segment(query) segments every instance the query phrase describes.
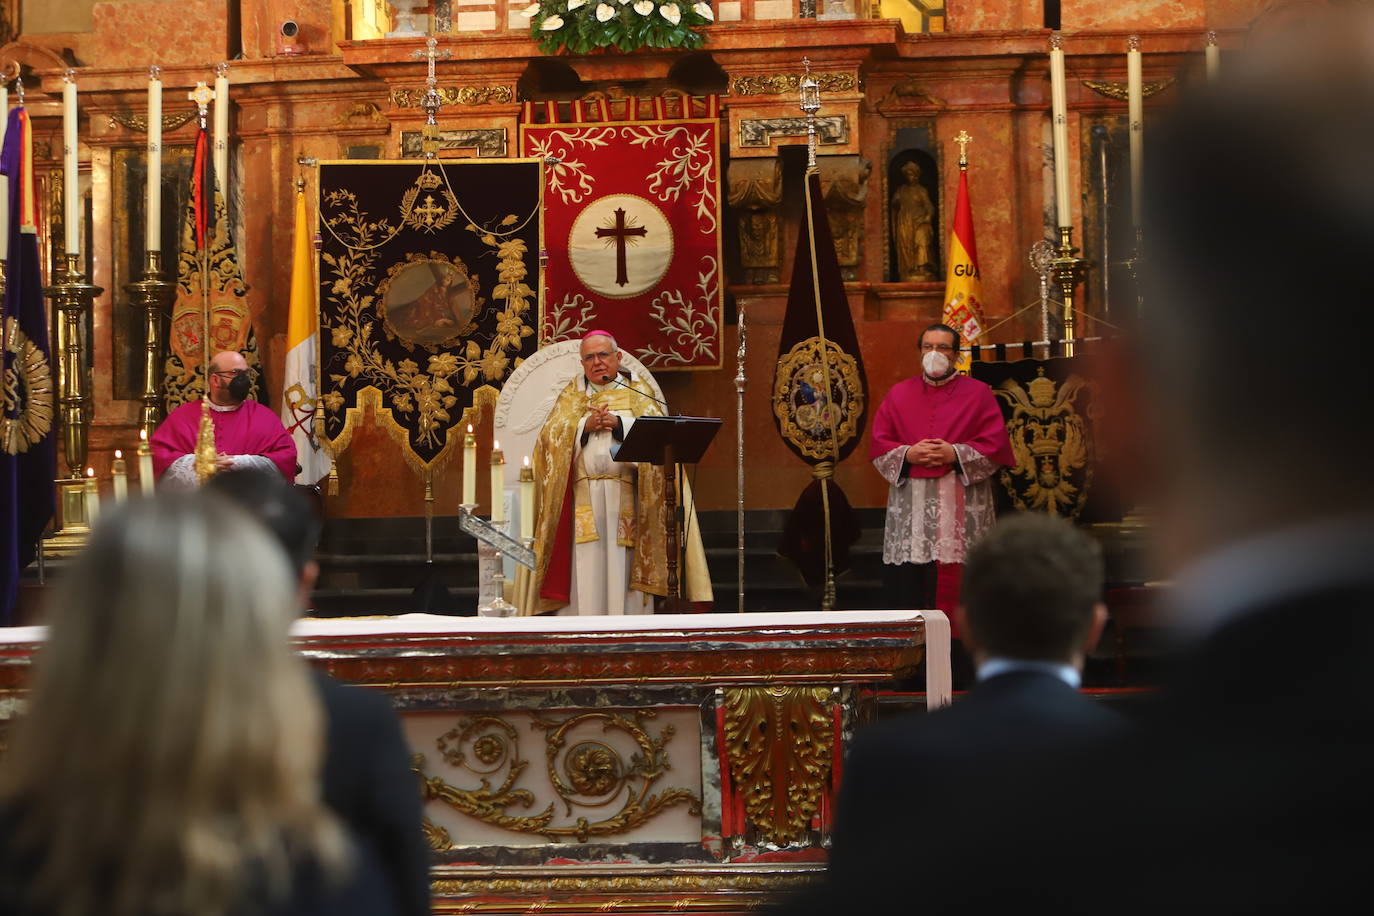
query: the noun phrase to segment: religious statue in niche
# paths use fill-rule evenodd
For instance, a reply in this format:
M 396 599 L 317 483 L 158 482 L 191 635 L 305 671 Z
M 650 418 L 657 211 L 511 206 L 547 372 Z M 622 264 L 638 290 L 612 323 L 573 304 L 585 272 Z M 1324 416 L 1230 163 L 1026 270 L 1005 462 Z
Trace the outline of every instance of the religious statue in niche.
M 921 181 L 922 172 L 919 162 L 909 159 L 900 165 L 900 173 L 904 180 L 892 195 L 890 211 L 891 232 L 897 270 L 896 277 L 898 281 L 932 282 L 937 279 L 935 260 L 936 249 L 933 224 L 935 209 L 929 192 Z

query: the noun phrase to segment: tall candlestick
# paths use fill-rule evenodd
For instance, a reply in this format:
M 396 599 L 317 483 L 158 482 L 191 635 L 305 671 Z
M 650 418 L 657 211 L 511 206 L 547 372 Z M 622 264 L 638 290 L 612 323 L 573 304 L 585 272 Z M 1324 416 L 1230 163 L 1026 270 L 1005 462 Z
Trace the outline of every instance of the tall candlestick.
M 100 511 L 100 505 L 98 488 L 93 467 L 88 467 L 86 472 L 87 476 L 84 492 L 84 501 L 88 526 L 94 527 L 98 519 Z
M 229 185 L 228 162 L 229 120 L 229 87 L 227 62 L 221 62 L 216 67 L 216 77 L 214 90 L 213 137 L 214 156 L 213 163 L 218 186 L 227 196 Z
M 9 236 L 9 182 L 7 176 L 0 175 L 0 261 L 8 260 Z M 6 135 L 9 110 L 8 91 L 3 84 L 0 84 L 0 148 L 3 148 L 4 140 Z
M 469 424 L 464 440 L 464 447 L 462 477 L 462 504 L 467 505 L 476 505 L 475 495 L 476 473 L 476 441 L 471 423 Z
M 1127 64 L 1128 90 L 1128 113 L 1132 226 L 1141 227 L 1143 140 L 1143 91 L 1142 60 L 1139 37 L 1133 36 L 1128 41 Z
M 152 65 L 149 69 L 147 126 L 148 130 L 146 151 L 147 169 L 145 247 L 147 251 L 160 251 L 161 214 L 162 108 L 162 86 L 159 67 Z
M 1220 50 L 1215 31 L 1209 30 L 1206 35 L 1205 47 L 1204 49 L 1205 55 L 1206 75 L 1209 83 L 1214 82 L 1219 78 L 1220 64 Z
M 155 481 L 153 466 L 146 430 L 140 429 L 140 440 L 137 450 L 139 465 L 139 474 L 140 490 L 143 496 L 148 497 L 153 495 Z
M 68 69 L 63 76 L 63 127 L 65 208 L 64 213 L 66 254 L 80 255 L 79 206 L 79 179 L 77 149 L 77 90 L 74 69 Z
M 491 486 L 491 513 L 490 518 L 493 523 L 505 521 L 504 504 L 504 470 L 505 460 L 498 441 L 494 441 L 491 456 L 490 476 Z
M 1057 226 L 1072 226 L 1069 191 L 1069 150 L 1067 124 L 1067 95 L 1064 58 L 1060 33 L 1056 32 L 1051 35 L 1050 65 L 1052 100 L 1052 132 L 1054 151 L 1054 164 L 1056 215 Z
M 530 457 L 525 455 L 519 477 L 520 497 L 520 535 L 522 539 L 529 539 L 534 537 L 535 497 L 535 491 L 533 471 L 530 465 Z
M 112 481 L 114 498 L 117 505 L 127 500 L 128 493 L 127 488 L 127 470 L 125 461 L 120 450 L 116 449 L 114 453 L 114 459 L 112 463 Z

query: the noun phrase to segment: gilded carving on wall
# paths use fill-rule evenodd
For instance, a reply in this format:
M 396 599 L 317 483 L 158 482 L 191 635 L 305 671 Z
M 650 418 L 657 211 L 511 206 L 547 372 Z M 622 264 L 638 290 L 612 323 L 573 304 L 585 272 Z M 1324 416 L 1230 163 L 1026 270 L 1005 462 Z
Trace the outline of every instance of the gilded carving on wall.
M 1124 82 L 1082 80 L 1082 84 L 1100 95 L 1114 100 L 1123 101 L 1128 101 L 1128 84 Z M 1176 81 L 1174 77 L 1169 77 L 1160 80 L 1142 83 L 1142 98 L 1149 98 L 1171 85 Z
M 652 734 L 646 723 L 655 716 L 652 710 L 579 712 L 562 719 L 548 719 L 535 715 L 531 726 L 543 732 L 546 774 L 554 797 L 542 798 L 521 783 L 531 763 L 520 756 L 518 729 L 502 715 L 469 715 L 436 740 L 436 749 L 446 765 L 471 774 L 479 784 L 465 789 L 426 774 L 424 756 L 412 757 L 412 767 L 421 780 L 421 796 L 426 802 L 435 800 L 484 823 L 520 833 L 540 835 L 550 840 L 588 842 L 590 838 L 627 834 L 673 806 L 686 805 L 691 815 L 701 815 L 701 795 L 686 788 L 658 786 L 671 765 L 665 748 L 675 731 L 670 724 Z M 633 741 L 636 751 L 626 756 L 613 741 L 574 735 L 579 726 L 599 726 L 602 734 L 617 732 Z M 448 832 L 431 824 L 426 833 L 432 849 L 448 839 Z M 511 808 L 540 811 L 534 815 L 510 814 Z M 611 809 L 623 798 L 618 809 L 597 817 L 596 809 Z M 559 808 L 572 823 L 556 824 Z
M 730 94 L 737 96 L 780 95 L 798 93 L 803 73 L 755 75 L 735 77 L 730 83 Z M 813 74 L 822 93 L 827 94 L 859 91 L 862 87 L 861 79 L 856 72 L 818 72 Z
M 781 846 L 805 841 L 812 817 L 818 812 L 830 774 L 835 737 L 829 689 L 802 687 L 749 687 L 724 690 L 725 736 L 731 779 L 744 800 L 747 816 L 765 841 Z
M 138 133 L 146 133 L 148 129 L 147 118 L 146 114 L 137 114 L 129 112 L 115 112 L 110 115 L 110 124 L 113 128 L 116 124 Z M 197 111 L 194 107 L 181 111 L 175 111 L 163 114 L 161 118 L 162 130 L 164 134 L 174 131 L 189 122 L 196 117 Z
M 857 280 L 857 266 L 861 263 L 868 184 L 872 168 L 871 162 L 858 156 L 826 156 L 819 163 L 822 192 L 827 208 L 827 213 L 835 243 L 837 256 L 843 278 L 848 281 Z
M 437 87 L 437 91 L 444 104 L 473 106 L 491 104 L 504 104 L 512 102 L 515 98 L 514 90 L 509 86 L 476 86 L 466 85 Z M 391 104 L 397 108 L 418 108 L 427 90 L 423 88 L 392 88 L 391 93 Z
M 782 162 L 776 158 L 731 160 L 728 173 L 729 191 L 728 202 L 735 211 L 739 235 L 740 262 L 745 274 L 743 281 L 749 284 L 777 283 L 781 265 L 780 224 L 778 208 L 782 198 Z

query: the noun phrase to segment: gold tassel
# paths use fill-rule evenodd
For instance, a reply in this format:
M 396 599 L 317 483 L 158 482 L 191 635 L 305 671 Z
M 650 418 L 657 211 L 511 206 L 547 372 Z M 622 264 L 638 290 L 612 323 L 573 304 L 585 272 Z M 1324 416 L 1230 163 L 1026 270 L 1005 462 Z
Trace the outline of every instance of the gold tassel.
M 198 478 L 202 485 L 217 473 L 218 456 L 215 443 L 214 428 L 208 397 L 202 400 L 202 409 L 195 455 L 195 469 Z
M 332 497 L 338 495 L 339 489 L 339 477 L 336 463 L 331 456 L 331 468 L 328 476 L 327 489 L 327 495 Z

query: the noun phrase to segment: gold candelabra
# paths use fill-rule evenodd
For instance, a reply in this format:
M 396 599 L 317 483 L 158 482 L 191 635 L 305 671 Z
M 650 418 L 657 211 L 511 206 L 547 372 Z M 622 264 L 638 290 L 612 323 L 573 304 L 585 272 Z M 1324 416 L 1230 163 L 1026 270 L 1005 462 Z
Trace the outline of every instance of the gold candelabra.
M 1077 328 L 1075 301 L 1077 287 L 1085 281 L 1090 262 L 1077 256 L 1079 249 L 1072 245 L 1072 226 L 1058 226 L 1059 244 L 1050 265 L 1050 275 L 1060 288 L 1062 307 L 1062 326 L 1063 356 L 1073 356 L 1075 352 L 1075 339 Z
M 166 341 L 163 332 L 163 317 L 171 308 L 175 295 L 175 285 L 163 279 L 161 251 L 148 250 L 146 254 L 145 268 L 141 279 L 124 287 L 131 297 L 131 303 L 143 313 L 145 331 L 142 405 L 139 425 L 151 438 L 162 417 L 162 398 L 160 386 L 165 358 Z
M 59 497 L 61 527 L 48 542 L 48 552 L 60 555 L 81 547 L 89 531 L 90 513 L 87 503 L 86 466 L 88 447 L 90 388 L 86 357 L 85 320 L 92 310 L 94 298 L 103 292 L 102 288 L 86 283 L 80 268 L 78 254 L 66 253 L 53 282 L 45 291 L 59 313 L 56 325 L 59 363 L 58 382 L 58 401 L 63 430 L 64 455 L 68 476 L 55 480 Z

